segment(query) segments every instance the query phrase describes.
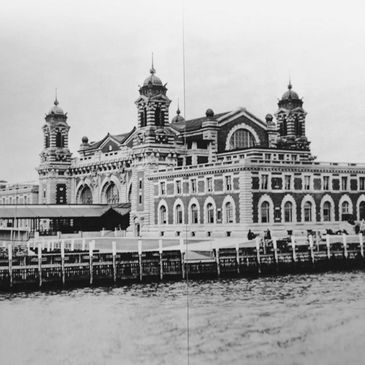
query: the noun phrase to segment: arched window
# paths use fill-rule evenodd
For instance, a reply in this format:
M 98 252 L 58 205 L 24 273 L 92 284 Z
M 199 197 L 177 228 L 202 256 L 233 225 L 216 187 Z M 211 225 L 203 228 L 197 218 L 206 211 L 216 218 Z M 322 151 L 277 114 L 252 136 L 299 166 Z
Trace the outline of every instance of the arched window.
M 147 113 L 146 106 L 140 113 L 140 117 L 141 127 L 143 127 L 147 125 Z
M 107 204 L 115 204 L 119 202 L 119 194 L 118 190 L 116 186 L 112 181 L 107 188 L 105 193 L 106 199 Z
M 93 202 L 92 193 L 89 187 L 88 186 L 84 186 L 81 191 L 80 193 L 79 200 L 78 202 L 81 204 L 92 204 Z
M 158 126 L 163 126 L 164 124 L 164 112 L 160 109 L 162 108 L 158 106 L 155 110 L 155 125 Z
M 344 219 L 344 215 L 348 215 L 350 212 L 350 206 L 349 202 L 345 201 L 344 201 L 341 206 L 341 216 L 342 220 Z
M 167 219 L 166 208 L 163 204 L 160 208 L 159 212 L 160 216 L 160 224 L 165 224 L 167 223 Z
M 255 141 L 254 137 L 251 132 L 245 129 L 239 129 L 235 132 L 234 132 L 230 139 L 229 144 L 229 149 L 231 150 L 245 148 L 253 147 L 255 145 Z
M 285 203 L 284 208 L 284 221 L 287 222 L 292 222 L 293 220 L 293 204 L 289 201 Z
M 327 222 L 331 221 L 331 203 L 327 201 L 323 204 L 323 221 Z
M 64 146 L 64 137 L 60 131 L 58 133 L 57 131 L 56 138 L 56 147 L 59 147 L 63 148 Z
M 214 208 L 212 203 L 208 203 L 206 207 L 206 211 L 207 223 L 214 223 Z
M 128 202 L 131 203 L 132 195 L 132 183 L 129 188 L 128 195 Z
M 176 224 L 182 224 L 183 222 L 183 214 L 182 207 L 179 203 L 175 208 L 175 214 L 176 220 Z
M 304 222 L 312 222 L 312 203 L 308 201 L 304 203 Z
M 261 204 L 261 223 L 266 223 L 270 222 L 270 207 L 269 202 L 265 201 Z
M 225 212 L 226 222 L 224 223 L 234 223 L 233 212 L 233 206 L 231 202 L 227 202 L 225 205 Z
M 192 204 L 190 209 L 191 211 L 191 222 L 192 224 L 196 224 L 199 223 L 198 209 L 196 204 Z

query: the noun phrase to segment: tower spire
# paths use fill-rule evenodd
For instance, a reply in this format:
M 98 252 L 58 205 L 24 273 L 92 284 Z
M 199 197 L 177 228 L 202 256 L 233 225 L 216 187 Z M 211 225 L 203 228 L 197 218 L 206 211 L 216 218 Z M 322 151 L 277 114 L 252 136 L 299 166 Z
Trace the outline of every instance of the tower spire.
M 178 101 L 177 112 L 176 110 L 177 115 L 180 115 L 179 100 L 179 99 L 178 97 Z
M 57 97 L 57 87 L 55 90 L 55 98 L 54 105 L 56 105 L 56 107 L 59 103 Z
M 152 51 L 152 60 L 150 72 L 152 74 L 154 74 L 156 71 L 154 67 L 154 56 Z
M 292 88 L 291 77 L 289 74 L 289 78 L 288 89 L 291 90 Z

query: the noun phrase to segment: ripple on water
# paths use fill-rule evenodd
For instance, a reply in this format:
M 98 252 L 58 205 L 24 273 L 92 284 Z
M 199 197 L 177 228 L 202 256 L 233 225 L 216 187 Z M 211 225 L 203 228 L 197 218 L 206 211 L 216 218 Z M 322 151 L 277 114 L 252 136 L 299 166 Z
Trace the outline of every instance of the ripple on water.
M 2 358 L 15 364 L 172 364 L 187 364 L 187 317 L 189 313 L 189 328 L 190 364 L 305 364 L 318 363 L 323 364 L 360 363 L 365 355 L 363 340 L 365 333 L 365 274 L 361 272 L 347 273 L 330 273 L 314 275 L 294 275 L 249 279 L 210 280 L 190 282 L 188 288 L 185 282 L 171 282 L 139 284 L 115 288 L 88 288 L 68 290 L 25 292 L 0 295 L 0 351 Z

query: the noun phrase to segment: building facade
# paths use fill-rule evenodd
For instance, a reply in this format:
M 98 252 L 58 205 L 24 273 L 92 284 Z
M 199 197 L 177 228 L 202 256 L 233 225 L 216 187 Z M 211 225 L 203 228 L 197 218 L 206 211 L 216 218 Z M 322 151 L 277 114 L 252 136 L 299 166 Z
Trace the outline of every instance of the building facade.
M 287 90 L 280 99 L 275 114 L 267 114 L 264 121 L 243 108 L 218 114 L 209 108 L 201 118 L 185 120 L 178 109 L 174 118 L 169 118 L 169 100 L 166 88 L 152 67 L 139 92 L 136 102 L 136 126 L 126 133 L 115 135 L 108 134 L 99 141 L 89 142 L 88 137 L 83 137 L 77 157 L 73 157 L 68 147 L 68 135 L 70 128 L 67 121 L 67 114 L 60 108 L 57 99 L 46 116 L 43 128 L 44 141 L 39 168 L 39 204 L 114 204 L 130 202 L 131 206 L 129 232 L 134 235 L 145 234 L 160 236 L 178 236 L 182 234 L 198 237 L 217 236 L 245 236 L 248 230 L 260 231 L 269 228 L 275 230 L 301 230 L 339 227 L 339 222 L 352 218 L 358 220 L 365 219 L 365 166 L 353 164 L 328 164 L 317 162 L 310 152 L 310 143 L 306 135 L 306 115 L 302 100 L 289 84 Z

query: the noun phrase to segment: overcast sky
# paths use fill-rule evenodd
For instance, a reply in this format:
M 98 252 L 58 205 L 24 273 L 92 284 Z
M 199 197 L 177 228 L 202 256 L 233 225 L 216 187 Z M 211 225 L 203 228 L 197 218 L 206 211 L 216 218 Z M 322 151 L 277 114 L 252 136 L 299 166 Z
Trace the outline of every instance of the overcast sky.
M 116 134 L 130 131 L 136 123 L 137 114 L 134 102 L 138 96 L 138 87 L 148 75 L 153 51 L 157 74 L 168 86 L 168 95 L 172 102 L 169 116 L 174 117 L 178 97 L 183 111 L 182 28 L 182 1 L 162 0 L 117 1 L 109 0 L 68 1 L 38 0 L 1 0 L 0 5 L 0 92 L 1 134 L 0 154 L 1 178 L 11 182 L 20 182 L 38 179 L 36 171 L 42 146 L 42 128 L 45 114 L 52 106 L 56 87 L 60 105 L 68 114 L 70 127 L 70 148 L 75 157 L 84 134 L 92 141 L 103 138 L 107 133 Z M 267 113 L 275 113 L 278 99 L 286 90 L 290 74 L 294 88 L 304 100 L 304 107 L 307 112 L 307 136 L 312 142 L 312 152 L 321 161 L 365 162 L 365 34 L 364 9 L 359 1 L 281 1 L 185 0 L 186 114 L 186 118 L 202 117 L 208 107 L 218 113 L 242 106 L 263 120 Z

